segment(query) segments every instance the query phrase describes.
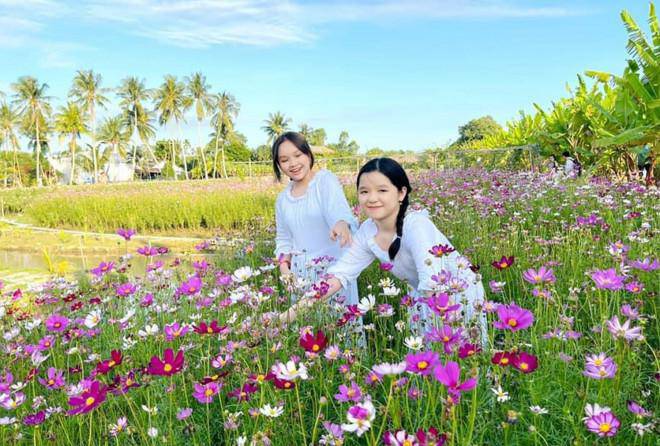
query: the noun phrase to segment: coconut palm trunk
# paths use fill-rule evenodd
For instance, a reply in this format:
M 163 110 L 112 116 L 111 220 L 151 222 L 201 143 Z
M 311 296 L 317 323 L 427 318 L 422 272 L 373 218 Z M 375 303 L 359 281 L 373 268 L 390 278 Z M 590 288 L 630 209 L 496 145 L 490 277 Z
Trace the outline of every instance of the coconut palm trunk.
M 204 147 L 202 146 L 201 137 L 201 124 L 198 120 L 197 132 L 198 140 L 198 146 L 200 151 L 203 168 L 204 175 L 205 179 L 208 179 L 208 172 L 206 164 L 205 153 Z

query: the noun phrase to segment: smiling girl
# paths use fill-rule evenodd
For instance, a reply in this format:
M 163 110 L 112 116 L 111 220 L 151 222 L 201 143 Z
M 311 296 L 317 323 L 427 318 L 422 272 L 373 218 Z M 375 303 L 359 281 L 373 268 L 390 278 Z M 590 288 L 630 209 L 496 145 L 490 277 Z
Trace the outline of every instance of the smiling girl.
M 469 262 L 455 251 L 446 237 L 438 230 L 429 217 L 427 211 L 408 211 L 409 197 L 412 190 L 409 180 L 403 168 L 395 161 L 389 158 L 377 158 L 369 161 L 360 170 L 357 180 L 358 202 L 368 218 L 354 235 L 351 247 L 327 272 L 334 277 L 327 280 L 330 288 L 325 296 L 331 296 L 352 281 L 375 260 L 391 265 L 391 273 L 405 281 L 414 289 L 413 294 L 417 301 L 411 312 L 411 323 L 413 330 L 421 334 L 425 327 L 434 326 L 432 306 L 434 293 L 447 292 L 455 303 L 461 303 L 466 321 L 472 320 L 478 307 L 484 301 L 484 290 L 481 281 L 470 268 Z M 309 305 L 311 301 L 304 300 L 283 314 L 283 319 L 294 317 L 298 308 Z M 477 320 L 481 334 L 485 334 L 485 316 L 480 312 Z M 436 307 L 434 311 L 442 310 Z
M 314 170 L 314 156 L 308 143 L 301 134 L 294 132 L 286 132 L 275 140 L 272 147 L 273 168 L 276 178 L 280 181 L 283 174 L 291 180 L 276 200 L 276 244 L 275 255 L 279 258 L 280 271 L 284 277 L 292 275 L 312 282 L 316 279 L 315 274 L 314 261 L 322 258 L 326 261 L 339 258 L 343 247 L 348 246 L 352 240 L 351 229 L 357 229 L 357 221 L 351 211 L 340 183 L 336 176 L 327 170 Z M 348 280 L 344 285 L 344 292 L 346 303 L 357 304 L 357 286 L 355 280 Z

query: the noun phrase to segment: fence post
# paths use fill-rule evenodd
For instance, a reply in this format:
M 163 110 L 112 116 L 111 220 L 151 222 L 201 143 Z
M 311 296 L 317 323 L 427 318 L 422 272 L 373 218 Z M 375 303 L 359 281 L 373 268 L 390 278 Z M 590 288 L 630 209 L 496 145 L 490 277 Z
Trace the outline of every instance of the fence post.
M 248 162 L 248 175 L 251 179 L 252 175 L 252 166 L 251 159 L 249 159 Z

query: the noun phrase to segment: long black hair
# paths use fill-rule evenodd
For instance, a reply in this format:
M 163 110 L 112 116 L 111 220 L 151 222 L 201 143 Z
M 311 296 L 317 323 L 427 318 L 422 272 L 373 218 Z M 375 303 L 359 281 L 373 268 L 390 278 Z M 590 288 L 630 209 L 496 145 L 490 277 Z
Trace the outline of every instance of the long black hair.
M 360 170 L 357 177 L 357 186 L 359 187 L 360 178 L 363 174 L 373 172 L 378 172 L 386 176 L 399 191 L 406 189 L 406 194 L 400 205 L 396 221 L 396 231 L 397 237 L 391 244 L 388 250 L 390 260 L 394 259 L 400 248 L 404 219 L 409 203 L 409 197 L 412 190 L 407 174 L 401 165 L 396 161 L 390 158 L 384 157 L 379 158 L 375 158 L 367 162 Z
M 310 146 L 304 136 L 297 132 L 290 131 L 284 133 L 274 140 L 271 153 L 274 173 L 278 181 L 281 181 L 281 172 L 278 158 L 280 145 L 284 142 L 287 141 L 291 142 L 297 149 L 310 158 L 310 169 L 314 164 L 314 156 Z

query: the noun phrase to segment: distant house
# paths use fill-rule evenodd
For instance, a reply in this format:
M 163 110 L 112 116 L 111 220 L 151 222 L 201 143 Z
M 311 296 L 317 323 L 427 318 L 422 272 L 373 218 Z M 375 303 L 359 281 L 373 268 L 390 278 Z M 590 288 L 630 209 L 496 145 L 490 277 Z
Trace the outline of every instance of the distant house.
M 331 156 L 336 153 L 333 149 L 329 148 L 326 146 L 322 146 L 310 145 L 313 154 L 322 157 L 327 156 Z
M 47 158 L 50 165 L 58 173 L 58 184 L 69 184 L 71 176 L 71 158 L 67 156 L 53 156 Z M 78 165 L 76 165 L 75 172 L 74 184 L 81 184 L 93 182 L 93 175 L 82 168 Z
M 111 155 L 109 160 L 103 170 L 107 177 L 107 181 L 112 183 L 117 182 L 131 181 L 133 178 L 133 169 L 132 164 L 121 158 L 120 154 L 116 152 Z

